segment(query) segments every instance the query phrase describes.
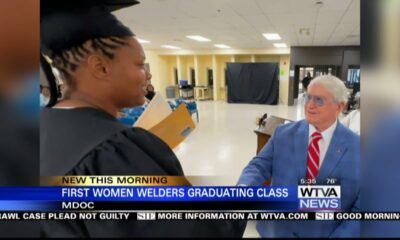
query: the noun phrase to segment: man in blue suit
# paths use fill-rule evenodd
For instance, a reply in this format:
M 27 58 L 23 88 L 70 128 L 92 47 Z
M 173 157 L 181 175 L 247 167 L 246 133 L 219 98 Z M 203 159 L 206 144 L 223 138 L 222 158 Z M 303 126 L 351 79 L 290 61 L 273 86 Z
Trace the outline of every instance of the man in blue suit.
M 359 211 L 360 158 L 360 137 L 341 124 L 337 119 L 344 108 L 347 100 L 347 89 L 341 80 L 333 76 L 326 75 L 315 78 L 309 85 L 306 98 L 305 111 L 306 119 L 277 127 L 272 137 L 256 157 L 245 167 L 238 181 L 238 186 L 260 186 L 268 179 L 272 178 L 272 185 L 281 186 L 297 186 L 301 179 L 324 186 L 327 178 L 335 178 L 340 181 L 341 189 L 341 211 Z M 359 237 L 360 226 L 358 221 L 259 221 L 256 228 L 262 237 Z

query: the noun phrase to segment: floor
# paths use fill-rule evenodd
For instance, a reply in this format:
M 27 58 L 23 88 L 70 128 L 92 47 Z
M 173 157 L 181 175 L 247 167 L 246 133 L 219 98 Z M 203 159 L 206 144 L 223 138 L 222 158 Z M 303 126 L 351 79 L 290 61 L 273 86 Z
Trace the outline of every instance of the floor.
M 238 178 L 242 170 L 254 156 L 256 152 L 256 134 L 253 132 L 256 128 L 256 117 L 261 117 L 264 113 L 281 117 L 292 120 L 298 120 L 303 118 L 303 110 L 301 105 L 292 106 L 280 105 L 231 104 L 221 101 L 198 101 L 199 120 L 196 128 L 188 137 L 185 141 L 178 146 L 174 150 L 182 165 L 186 175 L 194 185 L 235 185 Z M 249 222 L 244 237 L 259 237 L 256 231 L 254 222 Z M 194 122 L 197 117 L 193 116 Z M 198 176 L 208 176 L 207 178 Z

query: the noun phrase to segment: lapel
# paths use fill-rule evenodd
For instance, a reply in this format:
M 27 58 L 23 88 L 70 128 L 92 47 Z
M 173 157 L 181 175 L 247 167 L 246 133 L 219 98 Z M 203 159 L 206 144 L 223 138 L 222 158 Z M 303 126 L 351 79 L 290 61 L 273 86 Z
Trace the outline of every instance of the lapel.
M 347 149 L 347 147 L 345 143 L 345 139 L 343 139 L 343 132 L 344 128 L 341 124 L 339 121 L 332 137 L 332 139 L 329 146 L 323 163 L 320 169 L 316 180 L 317 180 L 318 183 L 326 183 L 325 179 L 328 178 L 337 165 Z
M 309 131 L 308 122 L 304 120 L 301 123 L 301 124 L 296 133 L 295 140 L 294 138 L 296 164 L 298 165 L 296 166 L 297 172 L 297 180 L 301 179 L 302 178 L 304 179 L 306 175 L 307 166 L 308 144 L 308 133 Z

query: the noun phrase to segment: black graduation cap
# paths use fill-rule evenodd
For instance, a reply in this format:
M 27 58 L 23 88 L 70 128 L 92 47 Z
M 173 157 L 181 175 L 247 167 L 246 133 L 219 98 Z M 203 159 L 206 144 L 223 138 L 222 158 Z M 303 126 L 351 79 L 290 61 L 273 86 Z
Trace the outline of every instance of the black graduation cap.
M 83 44 L 86 40 L 97 38 L 101 38 L 113 36 L 117 37 L 134 36 L 134 33 L 120 22 L 111 12 L 123 8 L 140 3 L 135 0 L 46 0 L 41 0 L 41 52 L 50 57 L 60 54 L 63 51 L 72 47 Z
M 48 62 L 44 57 L 45 56 L 52 58 L 57 55 L 59 55 L 64 51 L 81 45 L 89 39 L 113 37 L 121 37 L 134 36 L 134 33 L 127 27 L 122 24 L 111 12 L 119 9 L 128 7 L 140 3 L 136 0 L 41 0 L 41 17 L 40 21 L 41 33 L 41 66 L 48 80 L 51 92 L 51 97 L 48 106 L 52 106 L 56 103 L 58 94 L 54 76 L 51 71 L 51 68 Z

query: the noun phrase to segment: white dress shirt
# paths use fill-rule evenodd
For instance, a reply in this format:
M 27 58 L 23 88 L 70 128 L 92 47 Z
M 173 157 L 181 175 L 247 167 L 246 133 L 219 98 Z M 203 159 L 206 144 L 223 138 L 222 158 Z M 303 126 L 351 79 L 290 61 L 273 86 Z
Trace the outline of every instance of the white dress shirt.
M 322 132 L 321 131 L 322 139 L 318 142 L 320 153 L 319 168 L 321 168 L 323 162 L 327 151 L 329 147 L 332 137 L 337 125 L 337 121 L 335 121 L 331 126 Z M 313 125 L 309 124 L 309 145 L 310 143 L 312 134 L 317 131 L 315 127 Z
M 341 121 L 345 126 L 349 128 L 353 131 L 359 135 L 360 135 L 360 110 L 356 109 L 351 112 L 344 118 Z

